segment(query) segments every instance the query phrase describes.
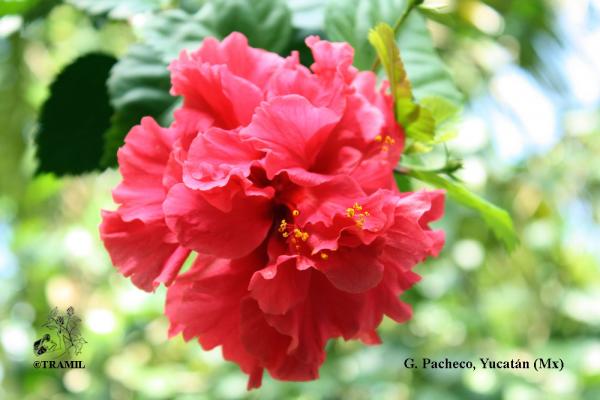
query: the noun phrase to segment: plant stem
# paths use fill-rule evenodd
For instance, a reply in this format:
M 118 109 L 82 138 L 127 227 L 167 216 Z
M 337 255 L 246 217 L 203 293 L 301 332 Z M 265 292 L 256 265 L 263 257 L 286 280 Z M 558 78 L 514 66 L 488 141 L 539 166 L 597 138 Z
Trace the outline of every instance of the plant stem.
M 453 161 L 451 160 L 443 166 L 438 168 L 430 169 L 413 166 L 403 166 L 399 165 L 394 168 L 394 171 L 403 175 L 411 176 L 412 171 L 422 172 L 426 172 L 440 174 L 445 174 L 451 177 L 453 173 L 462 168 L 462 162 L 458 161 Z
M 397 33 L 399 29 L 406 19 L 412 10 L 412 9 L 421 4 L 424 0 L 409 0 L 407 6 L 401 16 L 398 18 L 393 27 L 394 34 L 398 34 Z M 374 72 L 376 72 L 380 64 L 379 56 L 376 56 L 372 64 L 371 69 Z

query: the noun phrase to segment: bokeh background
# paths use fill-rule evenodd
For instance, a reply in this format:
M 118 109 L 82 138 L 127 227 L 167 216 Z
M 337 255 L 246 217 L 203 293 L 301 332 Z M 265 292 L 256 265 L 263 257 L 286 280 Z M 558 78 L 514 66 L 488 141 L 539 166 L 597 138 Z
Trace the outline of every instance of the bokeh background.
M 27 12 L 2 15 L 0 21 L 0 399 L 283 399 L 600 399 L 600 85 L 600 0 L 447 0 L 426 2 L 440 8 L 442 17 L 428 23 L 436 45 L 467 100 L 457 139 L 449 143 L 452 151 L 466 162 L 459 175 L 468 187 L 511 212 L 522 244 L 510 255 L 502 248 L 476 214 L 449 202 L 441 227 L 447 232 L 448 242 L 440 257 L 416 268 L 424 279 L 403 297 L 414 306 L 414 318 L 401 326 L 386 320 L 380 330 L 384 345 L 373 347 L 339 341 L 331 344 L 319 381 L 307 383 L 281 383 L 267 377 L 261 390 L 245 393 L 246 378 L 235 366 L 222 361 L 219 350 L 205 352 L 195 343 L 185 343 L 180 337 L 167 341 L 167 320 L 162 313 L 165 291 L 161 288 L 151 295 L 140 291 L 114 271 L 98 237 L 99 209 L 113 207 L 109 192 L 120 179 L 116 170 L 59 179 L 51 175 L 34 176 L 36 164 L 32 139 L 40 106 L 48 94 L 48 87 L 61 68 L 88 51 L 99 50 L 120 56 L 136 38 L 128 22 L 93 19 L 67 3 L 42 0 Z M 83 320 L 83 335 L 88 342 L 82 352 L 85 370 L 33 370 L 32 346 L 51 307 L 72 307 Z M 471 370 L 406 370 L 402 364 L 404 357 L 477 360 L 481 357 L 529 360 L 542 356 L 564 359 L 564 371 Z M 317 28 L 324 22 L 321 0 L 289 1 L 297 26 Z M 0 1 L 0 10 L 8 4 L 28 2 Z

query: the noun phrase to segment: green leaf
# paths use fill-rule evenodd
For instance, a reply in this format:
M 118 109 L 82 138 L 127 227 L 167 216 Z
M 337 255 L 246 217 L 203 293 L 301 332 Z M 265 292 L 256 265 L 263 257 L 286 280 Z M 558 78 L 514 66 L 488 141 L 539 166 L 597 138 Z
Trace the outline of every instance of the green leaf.
M 446 99 L 432 95 L 421 100 L 420 105 L 430 113 L 435 123 L 435 135 L 434 142 L 435 144 L 442 143 L 456 137 L 456 128 L 458 121 L 458 117 L 460 114 L 460 108 Z
M 385 69 L 392 90 L 392 94 L 396 102 L 401 99 L 407 99 L 412 100 L 412 90 L 400 54 L 398 47 L 395 41 L 395 34 L 392 28 L 388 24 L 380 23 L 369 31 L 368 40 L 375 49 L 378 56 Z
M 427 171 L 411 170 L 407 174 L 414 178 L 429 184 L 437 188 L 445 189 L 450 198 L 466 207 L 476 210 L 491 229 L 497 238 L 502 241 L 506 248 L 511 251 L 515 248 L 518 243 L 518 238 L 514 229 L 512 220 L 508 212 L 500 208 L 471 192 L 463 186 L 456 182 L 451 181 L 435 173 Z
M 177 9 L 164 11 L 150 18 L 143 28 L 140 33 L 145 46 L 152 48 L 153 52 L 159 55 L 165 65 L 176 59 L 183 50 L 191 51 L 197 49 L 200 45 L 203 39 L 208 36 L 221 37 L 218 33 L 210 28 L 205 21 L 208 14 L 204 11 L 193 14 Z
M 116 61 L 114 57 L 105 54 L 91 53 L 76 60 L 62 71 L 50 87 L 50 96 L 43 105 L 39 123 L 39 130 L 36 137 L 37 157 L 39 161 L 38 172 L 52 172 L 58 175 L 77 174 L 94 170 L 99 168 L 103 144 L 103 134 L 109 126 L 112 112 L 107 91 L 106 82 L 110 70 Z
M 24 14 L 38 4 L 40 0 L 0 0 L 0 16 L 12 14 Z
M 401 52 L 404 66 L 410 80 L 414 97 L 419 100 L 429 96 L 439 96 L 458 104 L 462 102 L 462 94 L 458 91 L 444 65 L 437 53 L 423 17 L 417 10 L 413 10 L 404 22 L 395 36 Z M 398 18 L 403 14 L 407 4 L 406 0 L 360 0 L 356 1 L 338 0 L 329 0 L 325 16 L 325 24 L 326 32 L 330 40 L 348 42 L 355 48 L 355 65 L 360 69 L 365 70 L 370 68 L 375 58 L 375 51 L 370 45 L 368 39 L 369 30 L 382 21 L 393 26 Z
M 276 52 L 281 52 L 286 48 L 292 37 L 292 31 L 291 12 L 284 0 L 210 0 L 199 11 L 198 18 L 219 37 L 224 37 L 234 31 L 244 33 L 248 38 L 250 45 Z
M 170 84 L 170 77 L 167 64 L 156 50 L 146 44 L 137 44 L 132 46 L 123 58 L 112 69 L 108 83 L 112 104 L 116 111 L 111 119 L 111 127 L 105 134 L 102 166 L 115 166 L 117 162 L 116 153 L 119 147 L 123 144 L 125 136 L 132 127 L 140 122 L 144 116 L 151 116 L 158 119 L 176 102 L 176 98 L 169 94 Z
M 105 15 L 114 19 L 125 19 L 131 16 L 138 14 L 151 12 L 160 9 L 169 3 L 169 0 L 89 0 L 67 0 L 67 2 L 87 13 L 91 15 L 98 16 Z
M 274 51 L 278 51 L 288 46 L 292 32 L 290 11 L 283 1 L 259 0 L 255 1 L 243 0 L 226 1 L 222 0 L 210 0 L 205 3 L 198 12 L 191 14 L 179 9 L 167 10 L 159 13 L 150 19 L 141 31 L 142 42 L 133 46 L 113 69 L 109 82 L 111 101 L 115 109 L 110 130 L 106 133 L 105 146 L 102 162 L 104 166 L 116 166 L 116 151 L 122 145 L 126 133 L 145 116 L 152 116 L 161 121 L 167 120 L 177 99 L 169 95 L 170 77 L 167 65 L 178 56 L 182 50 L 196 50 L 206 36 L 212 36 L 222 39 L 234 30 L 242 32 L 248 37 L 250 45 Z
M 416 106 L 416 107 L 410 119 L 404 124 L 407 137 L 424 144 L 430 144 L 434 142 L 436 123 L 430 112 L 425 107 Z
M 380 23 L 374 28 L 369 33 L 368 39 L 375 49 L 379 59 L 384 67 L 387 76 L 394 101 L 394 107 L 396 120 L 405 127 L 406 136 L 415 141 L 424 144 L 432 144 L 435 136 L 436 121 L 429 111 L 414 102 L 410 83 L 406 74 L 399 50 L 395 42 L 394 32 L 390 26 L 384 23 Z

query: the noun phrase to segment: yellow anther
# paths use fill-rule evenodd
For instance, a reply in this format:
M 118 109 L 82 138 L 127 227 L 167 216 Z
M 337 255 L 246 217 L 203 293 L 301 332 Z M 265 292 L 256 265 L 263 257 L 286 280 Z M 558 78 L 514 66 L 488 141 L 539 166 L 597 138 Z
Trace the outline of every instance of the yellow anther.
M 289 233 L 288 232 L 284 232 L 283 231 L 282 236 L 285 238 L 289 237 Z
M 309 237 L 309 234 L 307 232 L 303 232 L 302 235 L 301 240 L 302 238 L 302 241 L 306 242 Z
M 293 232 L 295 237 L 297 238 L 301 238 L 302 236 L 302 231 L 301 233 L 300 229 L 296 228 Z
M 377 135 L 374 140 L 377 142 L 381 142 L 383 139 L 381 135 Z
M 356 222 L 356 226 L 360 228 L 363 228 L 364 224 L 364 220 L 357 220 Z
M 364 216 L 370 216 L 370 213 L 367 211 L 365 211 L 364 214 Z
M 354 217 L 355 213 L 355 210 L 352 208 L 348 208 L 346 211 L 346 215 L 349 217 Z
M 284 232 L 287 228 L 287 224 L 285 220 L 282 220 L 279 226 L 278 231 L 280 232 Z
M 292 215 L 294 216 L 298 216 L 300 213 L 300 211 L 296 209 L 292 211 Z
M 388 152 L 389 150 L 389 146 L 385 145 L 383 145 L 381 149 L 382 152 Z
M 354 209 L 358 211 L 362 210 L 362 206 L 358 203 L 356 202 L 353 206 Z
M 388 144 L 392 145 L 395 144 L 395 140 L 391 137 L 390 136 L 386 136 L 385 139 L 385 143 Z
M 320 255 L 321 259 L 326 260 L 329 258 L 328 254 L 327 254 L 323 252 L 321 252 Z

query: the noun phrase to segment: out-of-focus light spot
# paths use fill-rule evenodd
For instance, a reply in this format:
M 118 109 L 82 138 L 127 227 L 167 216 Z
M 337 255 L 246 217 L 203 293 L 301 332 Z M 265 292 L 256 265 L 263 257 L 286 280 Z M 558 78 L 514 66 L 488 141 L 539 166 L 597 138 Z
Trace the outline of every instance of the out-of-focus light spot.
M 502 399 L 507 400 L 522 400 L 543 399 L 542 393 L 534 388 L 524 384 L 516 383 L 514 384 L 510 384 L 504 391 Z
M 12 307 L 11 312 L 11 318 L 15 320 L 26 321 L 24 322 L 32 323 L 35 318 L 35 310 L 29 303 L 23 302 L 18 302 Z
M 427 270 L 424 274 L 424 278 L 416 288 L 427 297 L 433 299 L 439 298 L 443 295 L 452 287 L 456 284 L 457 276 L 456 269 L 449 264 L 443 265 L 435 265 L 435 267 Z
M 0 277 L 8 279 L 14 276 L 18 270 L 17 265 L 17 259 L 10 249 L 10 243 L 12 239 L 11 230 L 9 225 L 4 223 L 0 223 Z
M 539 249 L 547 248 L 553 245 L 557 238 L 557 232 L 551 220 L 537 220 L 527 225 L 524 230 L 524 237 L 527 243 L 534 248 Z
M 457 136 L 449 144 L 452 148 L 464 153 L 473 153 L 483 148 L 487 143 L 489 138 L 485 122 L 481 118 L 474 116 L 467 116 L 462 122 L 459 127 Z
M 168 328 L 167 321 L 163 318 L 158 318 L 148 324 L 145 330 L 145 335 L 148 341 L 156 345 L 166 342 L 168 338 L 167 336 Z
M 140 342 L 138 343 L 134 343 L 126 347 L 126 348 L 123 354 L 128 361 L 128 362 L 140 365 L 143 365 L 150 361 L 152 356 L 152 352 L 150 348 L 145 344 Z
M 486 34 L 494 36 L 502 34 L 504 30 L 504 21 L 501 15 L 491 7 L 481 2 L 476 2 L 474 1 L 469 3 L 468 13 L 467 16 L 474 26 Z
M 486 167 L 482 160 L 478 158 L 474 157 L 464 158 L 463 164 L 463 168 L 456 174 L 470 186 L 476 188 L 480 188 L 484 186 L 487 180 L 487 176 Z
M 0 328 L 1 341 L 5 351 L 12 360 L 23 360 L 30 349 L 32 345 L 32 338 L 27 328 L 22 324 L 12 323 L 8 323 Z
M 561 210 L 566 222 L 566 229 L 564 230 L 562 240 L 563 246 L 578 252 L 587 252 L 593 255 L 600 260 L 600 247 L 596 244 L 600 243 L 600 226 L 595 223 L 593 206 L 584 199 L 578 199 L 571 202 Z
M 154 294 L 145 292 L 129 285 L 127 288 L 119 288 L 117 295 L 117 302 L 121 310 L 131 313 L 135 313 L 141 310 L 144 306 L 151 298 Z
M 341 363 L 340 373 L 340 377 L 346 382 L 354 380 L 360 373 L 360 366 L 357 360 L 353 357 L 345 357 Z
M 466 336 L 466 330 L 463 323 L 455 318 L 451 317 L 448 311 L 433 303 L 419 305 L 415 310 L 413 318 L 409 324 L 409 328 L 415 335 L 423 337 L 429 337 L 433 336 L 447 346 L 455 346 L 463 343 Z
M 150 15 L 141 13 L 136 13 L 136 14 L 130 17 L 129 16 L 129 21 L 134 28 L 139 31 L 141 31 L 147 24 L 150 19 Z
M 565 65 L 566 75 L 572 90 L 572 93 L 576 99 L 585 105 L 594 105 L 600 98 L 600 78 L 597 72 L 592 69 L 592 66 L 585 62 L 580 58 L 573 55 L 566 58 L 564 65 Z
M 84 370 L 77 369 L 73 369 L 65 373 L 63 377 L 63 382 L 66 388 L 71 392 L 76 393 L 80 393 L 85 391 L 90 386 L 91 380 L 89 373 Z
M 576 136 L 581 136 L 590 134 L 596 131 L 600 124 L 600 115 L 595 111 L 575 110 L 568 112 L 565 116 L 565 122 L 569 135 Z
M 456 0 L 425 0 L 421 6 L 421 7 L 445 12 L 450 12 L 456 8 Z
M 222 355 L 220 348 L 216 348 L 206 351 L 203 350 L 199 352 L 199 358 L 201 358 L 204 363 L 210 366 L 216 366 L 221 365 L 224 363 Z
M 114 315 L 110 310 L 104 309 L 90 309 L 86 314 L 86 325 L 94 332 L 100 334 L 106 334 L 111 333 L 115 329 L 116 325 L 116 321 Z
M 540 290 L 540 297 L 542 301 L 545 305 L 549 307 L 553 307 L 560 303 L 563 292 L 563 288 L 559 281 L 555 279 L 551 279 L 543 284 Z
M 483 67 L 488 71 L 493 72 L 500 70 L 514 62 L 516 57 L 507 49 L 496 42 L 490 41 L 482 41 L 480 42 L 475 42 L 472 46 L 471 51 L 478 64 Z
M 576 291 L 571 291 L 565 294 L 562 304 L 562 311 L 573 319 L 593 325 L 600 325 L 600 287 L 593 290 L 591 287 L 588 292 Z
M 158 397 L 166 397 L 170 392 L 170 378 L 167 376 L 160 376 L 154 375 L 153 379 L 149 379 L 145 382 L 144 387 L 144 392 L 150 394 L 150 393 Z
M 583 361 L 583 368 L 585 372 L 591 375 L 600 373 L 600 343 L 594 343 L 584 352 Z
M 246 379 L 240 374 L 230 374 L 220 379 L 215 390 L 217 397 L 227 399 L 235 399 L 243 397 L 246 393 Z
M 523 185 L 519 190 L 516 195 L 513 202 L 513 209 L 518 213 L 525 219 L 529 219 L 538 208 L 542 200 L 542 196 L 540 192 L 534 187 L 527 185 Z
M 491 113 L 492 125 L 494 129 L 494 142 L 500 157 L 506 160 L 516 160 L 523 156 L 526 152 L 526 139 L 522 133 L 512 120 L 503 113 L 492 111 Z
M 475 371 L 467 370 L 463 375 L 466 386 L 472 390 L 477 393 L 484 394 L 488 394 L 495 390 L 497 386 L 497 378 L 494 372 L 489 370 L 479 369 Z
M 294 0 L 287 2 L 292 12 L 292 23 L 294 27 L 316 30 L 321 29 L 324 24 L 324 18 L 325 12 L 324 2 L 321 0 L 307 0 L 295 1 Z
M 547 391 L 559 395 L 568 395 L 574 393 L 576 390 L 578 385 L 576 376 L 570 371 L 566 369 L 559 372 L 550 372 L 546 377 L 545 385 L 544 386 Z
M 74 228 L 69 230 L 69 231 L 65 237 L 64 242 L 67 251 L 72 255 L 76 257 L 82 257 L 91 256 L 93 248 L 93 243 L 92 238 L 89 232 L 82 228 Z
M 494 131 L 494 141 L 498 148 L 500 154 L 503 158 L 515 160 L 530 154 L 547 150 L 556 143 L 559 138 L 557 108 L 540 86 L 529 74 L 515 67 L 509 67 L 498 73 L 491 81 L 490 85 L 492 94 L 501 106 L 492 113 L 492 120 Z
M 452 252 L 452 257 L 455 263 L 461 268 L 467 270 L 472 270 L 478 268 L 482 263 L 484 259 L 485 253 L 484 249 L 480 242 L 470 239 L 459 240 L 453 247 Z
M 58 276 L 49 280 L 46 286 L 46 295 L 49 304 L 52 304 L 60 308 L 66 309 L 68 307 L 77 304 L 78 295 L 77 294 L 77 290 L 74 283 L 66 277 Z
M 0 37 L 7 37 L 15 32 L 20 29 L 23 23 L 23 17 L 16 15 L 9 15 L 0 18 Z

